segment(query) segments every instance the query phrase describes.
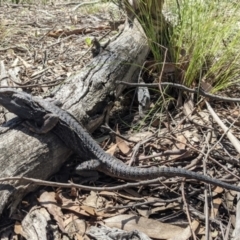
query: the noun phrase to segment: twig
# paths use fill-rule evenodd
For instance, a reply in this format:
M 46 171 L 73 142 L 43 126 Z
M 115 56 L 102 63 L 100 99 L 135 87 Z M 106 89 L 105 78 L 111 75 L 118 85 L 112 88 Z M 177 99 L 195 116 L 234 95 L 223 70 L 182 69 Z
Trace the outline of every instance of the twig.
M 225 134 L 226 135 L 233 145 L 238 152 L 239 154 L 240 152 L 240 143 L 238 139 L 230 132 L 230 128 L 233 126 L 235 122 L 233 122 L 229 128 L 224 125 L 224 124 L 214 111 L 209 103 L 205 100 L 205 103 L 209 112 L 212 116 L 213 118 L 223 130 L 224 131 L 224 135 L 223 133 L 222 138 Z
M 42 180 L 38 179 L 23 177 L 19 176 L 21 177 L 12 177 L 0 178 L 0 182 L 10 181 L 15 180 L 13 181 L 18 180 L 25 181 L 41 186 L 61 187 L 62 188 L 71 188 L 76 187 L 74 188 L 92 191 L 107 191 L 119 190 L 132 187 L 136 187 L 140 186 L 147 185 L 154 183 L 160 182 L 162 178 L 158 178 L 150 180 L 141 181 L 134 183 L 127 183 L 119 186 L 109 187 L 93 187 L 84 185 L 76 184 L 72 182 L 69 181 L 69 183 L 57 183 L 55 182 Z
M 238 240 L 240 235 L 240 195 L 238 192 L 237 196 L 237 200 L 236 213 L 236 221 L 235 226 L 234 237 L 231 239 L 236 240 Z
M 240 180 L 240 177 L 235 174 L 234 172 L 230 171 L 224 166 L 217 161 L 213 158 L 210 156 L 208 156 L 209 161 L 210 160 L 221 167 L 223 169 L 232 176 L 233 176 L 239 180 Z
M 177 197 L 179 198 L 167 199 L 162 199 L 151 201 L 143 202 L 135 204 L 131 204 L 122 206 L 113 206 L 105 208 L 100 209 L 97 211 L 101 211 L 105 210 L 104 211 L 120 209 L 129 208 L 134 208 L 144 205 L 146 205 L 158 203 L 171 203 L 176 202 L 180 203 L 182 201 L 182 197 Z
M 183 157 L 181 156 L 187 152 L 187 150 L 185 149 L 178 149 L 176 150 L 167 150 L 163 152 L 156 154 L 149 155 L 144 157 L 139 157 L 139 160 L 145 160 L 151 158 L 162 156 L 166 156 L 177 155 L 181 154 L 182 155 L 178 157 Z M 165 161 L 164 163 L 168 162 L 169 161 Z
M 195 233 L 192 227 L 192 222 L 190 217 L 189 208 L 185 197 L 184 184 L 184 183 L 181 184 L 182 194 L 182 198 L 185 206 L 187 217 L 189 224 L 190 229 L 193 237 L 195 239 L 193 240 L 197 240 Z
M 39 38 L 35 44 L 36 45 L 42 40 L 52 31 L 56 28 L 56 25 L 54 26 L 47 32 L 41 37 Z
M 209 239 L 209 210 L 208 212 L 209 207 L 208 196 L 209 196 L 208 191 L 208 186 L 210 185 L 205 184 L 204 195 L 205 202 L 204 206 L 205 220 L 205 235 L 206 239 Z M 209 142 L 211 141 L 212 135 L 212 133 L 209 129 L 206 138 L 206 142 L 205 146 L 208 146 L 208 150 L 205 156 L 204 155 L 203 164 L 203 170 L 205 177 L 207 174 L 207 167 L 206 165 L 209 154 L 211 151 L 210 147 L 209 146 Z
M 72 11 L 76 11 L 78 8 L 83 6 L 88 5 L 99 3 L 100 3 L 100 0 L 95 0 L 97 1 L 85 2 L 81 3 L 76 6 L 72 9 Z
M 118 137 L 128 142 L 130 142 L 136 144 L 137 142 L 138 141 L 131 140 L 125 137 L 120 134 L 119 134 L 115 131 L 109 126 L 108 125 L 104 125 L 100 127 L 104 129 L 105 129 L 109 131 L 110 131 L 111 134 L 113 134 Z
M 229 102 L 240 102 L 240 98 L 230 98 L 212 94 L 206 92 L 200 88 L 192 89 L 185 86 L 181 84 L 178 84 L 170 82 L 165 82 L 157 83 L 145 84 L 131 83 L 122 81 L 118 81 L 115 83 L 119 84 L 123 84 L 128 86 L 137 87 L 150 87 L 148 88 L 155 87 L 159 87 L 159 83 L 162 86 L 170 86 L 183 90 L 201 95 L 201 96 L 211 98 L 215 100 Z
M 137 154 L 141 145 L 143 145 L 153 139 L 153 136 L 150 137 L 144 140 L 140 141 L 134 146 L 131 158 L 129 162 L 130 167 L 134 161 L 135 157 L 136 159 L 136 154 Z
M 51 81 L 44 83 L 33 84 L 25 85 L 16 86 L 12 87 L 8 86 L 0 86 L 0 90 L 2 88 L 26 88 L 41 87 L 46 87 L 55 86 L 61 84 L 63 80 L 64 82 L 65 78 L 61 78 L 61 79 Z M 18 85 L 20 84 L 12 80 L 10 81 L 12 81 L 16 84 L 18 84 Z
M 163 101 L 163 107 L 165 110 L 167 118 L 167 128 L 169 132 L 171 131 L 170 126 L 171 125 L 170 122 L 170 114 L 168 110 L 166 100 L 163 92 L 161 83 L 162 81 L 162 77 L 164 69 L 164 67 L 166 63 L 168 48 L 165 47 L 160 45 L 161 44 L 157 44 L 159 45 L 166 50 L 164 52 L 163 66 L 160 74 L 158 80 L 159 78 L 159 82 L 158 84 L 159 90 L 161 94 Z

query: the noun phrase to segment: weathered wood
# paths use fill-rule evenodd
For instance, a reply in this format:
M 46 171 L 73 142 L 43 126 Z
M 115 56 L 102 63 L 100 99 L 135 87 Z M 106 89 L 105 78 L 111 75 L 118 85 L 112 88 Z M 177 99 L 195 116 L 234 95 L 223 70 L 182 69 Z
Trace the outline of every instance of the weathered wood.
M 115 81 L 120 80 L 131 82 L 135 82 L 140 69 L 143 62 L 144 62 L 149 50 L 145 36 L 140 26 L 136 24 L 133 28 L 126 28 L 116 41 L 111 43 L 103 53 L 92 60 L 83 70 L 67 80 L 55 92 L 55 97 L 63 103 L 63 108 L 67 110 L 79 120 L 91 132 L 99 126 L 102 122 L 110 100 L 112 99 L 114 95 L 119 96 L 123 90 L 123 86 L 117 86 Z M 71 153 L 57 137 L 51 133 L 44 135 L 34 134 L 20 125 L 18 120 L 12 120 L 0 128 L 0 177 L 15 176 L 23 176 L 46 179 L 58 170 L 66 160 Z M 9 198 L 13 195 L 13 189 L 21 184 L 20 183 L 12 183 L 13 188 L 8 184 L 1 183 L 0 188 L 0 214 L 9 202 Z M 14 194 L 15 200 L 21 200 L 22 196 L 20 191 L 16 190 Z M 27 192 L 33 189 L 28 188 Z

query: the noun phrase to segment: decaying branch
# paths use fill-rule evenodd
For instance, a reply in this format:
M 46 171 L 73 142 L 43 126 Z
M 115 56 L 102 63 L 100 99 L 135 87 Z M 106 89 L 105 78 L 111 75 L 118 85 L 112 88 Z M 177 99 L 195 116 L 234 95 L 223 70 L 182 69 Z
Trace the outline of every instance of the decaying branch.
M 149 51 L 146 38 L 140 26 L 136 23 L 132 28 L 127 27 L 119 37 L 113 42 L 99 55 L 92 60 L 82 71 L 67 79 L 64 83 L 54 90 L 55 98 L 61 101 L 63 104 L 62 108 L 67 110 L 73 115 L 91 132 L 95 130 L 103 121 L 110 103 L 119 96 L 124 88 L 123 85 L 117 85 L 115 81 L 120 81 L 133 82 L 137 80 L 138 73 Z M 67 159 L 71 153 L 55 135 L 51 133 L 44 135 L 34 134 L 22 126 L 19 119 L 13 119 L 0 127 L 0 178 L 19 176 L 32 177 L 42 179 L 46 179 L 58 170 Z M 15 204 L 20 200 L 24 194 L 34 189 L 31 185 L 25 191 L 21 191 L 15 188 L 24 182 L 12 182 L 12 187 L 8 183 L 0 185 L 0 214 L 9 202 L 9 198 L 14 195 Z

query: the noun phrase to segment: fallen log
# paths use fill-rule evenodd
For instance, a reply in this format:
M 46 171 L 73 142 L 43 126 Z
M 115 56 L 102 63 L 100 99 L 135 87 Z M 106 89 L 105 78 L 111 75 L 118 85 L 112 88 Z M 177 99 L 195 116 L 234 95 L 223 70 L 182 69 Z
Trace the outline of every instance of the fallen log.
M 121 81 L 132 82 L 136 81 L 140 69 L 149 51 L 146 38 L 140 25 L 136 22 L 133 26 L 125 28 L 122 34 L 104 50 L 101 54 L 96 57 L 80 72 L 66 80 L 59 88 L 54 90 L 54 97 L 63 103 L 62 108 L 67 110 L 74 116 L 87 128 L 89 132 L 92 132 L 103 122 L 110 100 L 119 96 L 125 86 L 117 86 L 116 81 Z M 54 134 L 50 133 L 43 135 L 34 134 L 22 126 L 20 120 L 17 118 L 11 120 L 0 127 L 0 178 L 12 176 L 19 176 L 32 177 L 42 179 L 47 179 L 58 170 L 71 154 L 71 152 Z M 29 185 L 25 188 L 19 187 L 27 184 L 19 181 L 17 182 L 8 182 L 0 183 L 0 214 L 10 202 L 10 198 L 15 198 L 11 207 L 14 209 L 23 196 L 37 187 Z

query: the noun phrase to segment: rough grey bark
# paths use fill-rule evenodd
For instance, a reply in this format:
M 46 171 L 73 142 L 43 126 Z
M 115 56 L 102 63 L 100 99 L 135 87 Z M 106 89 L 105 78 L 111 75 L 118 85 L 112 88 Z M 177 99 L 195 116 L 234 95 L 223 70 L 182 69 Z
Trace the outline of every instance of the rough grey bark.
M 119 96 L 123 90 L 123 86 L 117 86 L 116 81 L 121 80 L 131 82 L 135 82 L 140 69 L 143 62 L 144 62 L 149 50 L 145 36 L 140 26 L 136 24 L 133 28 L 126 28 L 121 35 L 104 50 L 100 55 L 96 57 L 80 72 L 65 81 L 59 88 L 54 91 L 56 99 L 59 99 L 63 104 L 62 108 L 67 110 L 73 115 L 91 132 L 97 128 L 103 121 L 109 102 L 114 95 Z M 71 151 L 64 146 L 64 145 L 54 134 L 50 133 L 43 135 L 34 134 L 20 125 L 19 120 L 14 119 L 0 127 L 0 178 L 11 176 L 22 176 L 46 179 L 58 170 L 70 155 Z M 18 182 L 14 182 L 11 187 L 8 183 L 0 183 L 0 214 L 10 201 L 10 197 L 14 196 L 15 203 L 21 200 L 22 196 L 20 189 L 16 190 L 16 186 L 22 185 Z M 34 187 L 28 187 L 27 192 L 34 189 Z

